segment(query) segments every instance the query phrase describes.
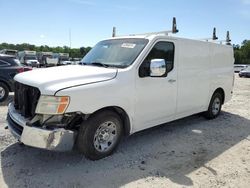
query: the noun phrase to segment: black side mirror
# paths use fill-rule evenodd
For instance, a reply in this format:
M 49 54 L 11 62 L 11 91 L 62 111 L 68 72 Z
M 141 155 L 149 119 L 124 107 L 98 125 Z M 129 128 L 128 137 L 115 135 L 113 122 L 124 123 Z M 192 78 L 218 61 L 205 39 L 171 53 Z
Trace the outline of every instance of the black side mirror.
M 150 61 L 144 61 L 141 65 L 139 69 L 139 77 L 142 77 L 140 78 L 145 77 L 151 76 L 150 75 Z

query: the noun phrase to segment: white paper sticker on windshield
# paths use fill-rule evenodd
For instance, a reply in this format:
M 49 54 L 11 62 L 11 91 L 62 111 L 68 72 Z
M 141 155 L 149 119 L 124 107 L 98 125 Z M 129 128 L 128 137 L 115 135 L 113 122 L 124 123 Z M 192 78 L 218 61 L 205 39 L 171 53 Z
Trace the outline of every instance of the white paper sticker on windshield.
M 134 48 L 136 45 L 137 44 L 129 43 L 123 43 L 121 47 L 126 48 Z

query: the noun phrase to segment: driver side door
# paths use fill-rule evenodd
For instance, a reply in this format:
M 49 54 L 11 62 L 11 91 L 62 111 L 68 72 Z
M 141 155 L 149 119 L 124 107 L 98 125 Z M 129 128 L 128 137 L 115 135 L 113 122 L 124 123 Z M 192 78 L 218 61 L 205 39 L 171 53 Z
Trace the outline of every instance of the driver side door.
M 175 116 L 176 109 L 177 87 L 177 73 L 175 64 L 176 60 L 175 51 L 175 43 L 167 41 L 159 41 L 154 43 L 154 45 L 140 66 L 138 71 L 138 75 L 136 78 L 136 94 L 135 117 L 134 131 L 139 131 L 156 125 L 161 124 L 173 119 Z M 158 77 L 154 77 L 150 76 L 150 62 L 156 59 L 164 59 L 166 63 L 166 73 L 162 76 Z

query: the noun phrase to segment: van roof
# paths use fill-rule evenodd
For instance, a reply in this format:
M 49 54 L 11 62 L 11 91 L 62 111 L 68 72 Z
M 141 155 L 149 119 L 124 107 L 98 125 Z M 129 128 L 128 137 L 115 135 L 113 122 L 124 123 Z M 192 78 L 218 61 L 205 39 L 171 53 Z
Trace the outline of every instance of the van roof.
M 4 49 L 0 50 L 1 51 L 8 51 L 17 52 L 17 50 L 9 49 Z
M 137 39 L 135 38 L 147 39 L 151 41 L 154 40 L 158 39 L 162 39 L 179 40 L 187 40 L 197 42 L 213 44 L 222 46 L 233 47 L 230 45 L 221 44 L 217 41 L 209 41 L 194 39 L 190 39 L 186 38 L 176 37 L 170 35 L 162 34 L 164 33 L 160 34 L 156 34 L 152 33 L 151 35 L 150 33 L 148 34 L 129 35 L 123 36 L 116 36 L 118 37 L 108 38 L 111 39 L 124 39 L 133 38 Z
M 0 54 L 0 57 L 3 58 L 15 58 L 15 56 L 14 55 Z

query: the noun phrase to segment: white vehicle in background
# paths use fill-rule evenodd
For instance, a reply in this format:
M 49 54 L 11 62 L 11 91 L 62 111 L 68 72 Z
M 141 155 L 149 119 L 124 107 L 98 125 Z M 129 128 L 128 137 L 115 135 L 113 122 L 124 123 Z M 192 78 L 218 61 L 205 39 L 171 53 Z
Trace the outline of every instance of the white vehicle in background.
M 39 67 L 40 65 L 40 64 L 38 60 L 36 55 L 36 51 L 19 51 L 18 53 L 18 57 L 20 61 L 23 65 L 34 67 Z
M 37 52 L 38 61 L 40 62 L 40 66 L 42 67 L 46 67 L 57 66 L 59 59 L 60 58 L 53 57 L 53 52 Z
M 72 58 L 71 61 L 72 61 L 72 65 L 79 65 L 81 61 L 81 58 Z
M 238 73 L 243 70 L 247 68 L 249 66 L 245 65 L 239 64 L 234 64 L 234 72 L 237 73 Z
M 74 65 L 55 67 L 48 69 L 39 69 L 29 72 L 19 74 L 15 77 L 16 85 L 14 103 L 9 104 L 7 117 L 9 129 L 18 140 L 26 145 L 49 150 L 70 150 L 75 146 L 90 159 L 95 160 L 108 156 L 115 150 L 122 136 L 127 135 L 161 124 L 202 112 L 206 118 L 211 119 L 216 118 L 220 113 L 222 105 L 232 98 L 234 74 L 233 69 L 234 58 L 232 46 L 169 36 L 164 32 L 146 34 L 111 38 L 100 42 L 82 59 L 82 65 Z
M 18 53 L 18 51 L 17 50 L 7 49 L 2 49 L 4 50 L 0 50 L 0 54 L 10 55 L 16 57 L 17 57 Z
M 59 59 L 58 64 L 59 65 L 70 65 L 72 63 L 69 59 L 69 53 L 56 53 L 58 54 L 53 55 Z

